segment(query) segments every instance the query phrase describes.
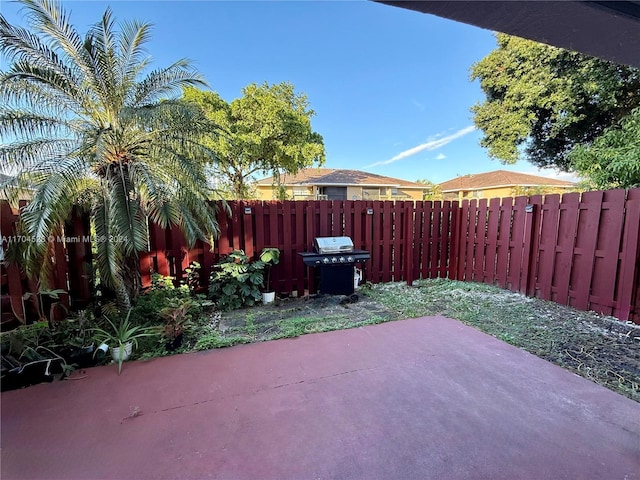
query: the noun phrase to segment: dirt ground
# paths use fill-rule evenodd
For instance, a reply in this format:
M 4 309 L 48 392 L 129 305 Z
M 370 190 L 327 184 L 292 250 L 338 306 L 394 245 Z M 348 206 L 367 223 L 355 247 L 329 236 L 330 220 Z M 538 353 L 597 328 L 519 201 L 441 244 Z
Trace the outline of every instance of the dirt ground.
M 313 295 L 297 298 L 293 297 L 277 298 L 273 304 L 256 306 L 249 309 L 244 309 L 223 313 L 220 320 L 219 330 L 222 334 L 243 330 L 246 326 L 248 320 L 257 326 L 266 337 L 275 325 L 297 320 L 318 321 L 344 320 L 349 323 L 357 324 L 370 319 L 378 320 L 376 323 L 398 319 L 398 313 L 362 293 L 356 293 L 357 301 L 353 302 L 350 297 L 339 295 Z M 267 338 L 258 338 L 262 340 Z

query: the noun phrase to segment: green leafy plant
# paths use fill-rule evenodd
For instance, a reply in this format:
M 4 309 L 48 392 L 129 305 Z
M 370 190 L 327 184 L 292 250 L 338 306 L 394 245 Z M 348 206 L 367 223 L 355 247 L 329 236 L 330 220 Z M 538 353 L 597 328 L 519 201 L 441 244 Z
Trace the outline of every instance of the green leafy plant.
M 210 276 L 209 296 L 221 310 L 227 311 L 247 306 L 251 306 L 261 299 L 260 288 L 263 284 L 265 263 L 259 260 L 251 262 L 243 250 L 235 250 L 220 260 L 216 265 Z
M 183 282 L 186 286 L 191 294 L 193 294 L 199 290 L 201 286 L 200 281 L 200 271 L 201 267 L 200 262 L 192 261 L 189 265 L 185 270 L 186 278 Z
M 105 328 L 95 327 L 91 330 L 96 333 L 96 338 L 99 342 L 108 344 L 110 348 L 117 348 L 124 349 L 130 343 L 137 348 L 139 338 L 149 337 L 157 335 L 158 331 L 157 327 L 144 327 L 137 325 L 133 325 L 130 320 L 131 310 L 129 310 L 127 314 L 119 323 L 115 323 L 105 316 L 106 324 Z M 120 374 L 124 357 L 121 354 L 118 359 L 118 373 Z
M 265 292 L 270 292 L 270 282 L 271 268 L 275 265 L 279 263 L 280 254 L 280 250 L 276 248 L 270 247 L 265 247 L 260 254 L 260 260 L 264 265 L 264 283 L 263 287 Z

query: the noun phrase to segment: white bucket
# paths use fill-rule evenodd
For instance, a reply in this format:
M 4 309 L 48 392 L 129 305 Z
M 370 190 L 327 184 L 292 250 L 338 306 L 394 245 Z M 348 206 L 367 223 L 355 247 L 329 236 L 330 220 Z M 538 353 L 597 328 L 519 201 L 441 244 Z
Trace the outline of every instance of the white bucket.
M 112 359 L 116 362 L 122 361 L 126 361 L 130 356 L 132 352 L 132 346 L 134 345 L 130 342 L 121 347 L 117 347 L 111 348 Z
M 354 266 L 354 289 L 358 289 L 359 288 L 359 284 L 362 280 L 362 270 L 361 270 Z
M 270 303 L 273 303 L 275 299 L 275 292 L 270 292 L 266 293 L 263 293 L 262 296 L 262 300 L 264 305 L 266 305 Z

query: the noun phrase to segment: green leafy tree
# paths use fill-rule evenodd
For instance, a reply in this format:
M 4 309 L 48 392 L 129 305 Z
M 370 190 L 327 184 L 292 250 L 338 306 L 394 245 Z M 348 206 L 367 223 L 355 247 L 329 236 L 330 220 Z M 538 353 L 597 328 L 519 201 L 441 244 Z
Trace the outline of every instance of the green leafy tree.
M 46 277 L 50 233 L 57 233 L 78 204 L 90 211 L 97 242 L 97 261 L 101 283 L 115 292 L 121 307 L 128 307 L 137 294 L 140 286 L 138 253 L 147 248 L 147 217 L 163 226 L 179 225 L 191 245 L 198 239 L 208 240 L 218 232 L 215 212 L 205 201 L 210 193 L 207 187 L 205 165 L 214 158 L 213 152 L 199 142 L 203 131 L 211 131 L 211 126 L 197 107 L 172 99 L 184 86 L 205 85 L 204 79 L 183 59 L 167 67 L 149 71 L 150 59 L 145 48 L 150 36 L 150 25 L 133 21 L 116 25 L 111 10 L 107 9 L 100 20 L 83 36 L 70 24 L 67 12 L 55 0 L 22 0 L 29 28 L 11 25 L 0 15 L 0 53 L 4 56 L 7 69 L 0 72 L 0 165 L 7 171 L 17 172 L 16 186 L 33 188 L 32 199 L 22 213 L 24 233 L 37 240 L 25 249 L 22 262 L 31 273 Z M 14 201 L 20 189 L 4 190 Z
M 435 201 L 443 199 L 442 188 L 437 184 L 429 180 L 425 179 L 419 179 L 415 182 L 426 186 L 426 191 L 423 195 L 423 200 L 428 200 Z
M 634 108 L 640 106 L 640 70 L 615 64 L 574 52 L 503 34 L 497 34 L 498 47 L 471 68 L 471 80 L 478 79 L 487 99 L 472 108 L 475 125 L 485 133 L 480 144 L 487 148 L 490 156 L 505 163 L 513 163 L 524 158 L 541 167 L 553 166 L 569 172 L 572 166 L 567 154 L 577 145 L 588 145 L 631 112 Z
M 577 145 L 569 155 L 573 168 L 591 184 L 590 186 L 599 189 L 640 187 L 640 108 L 636 108 L 629 116 L 624 118 L 616 125 L 609 128 L 589 145 Z
M 220 126 L 222 132 L 207 137 L 206 143 L 216 154 L 219 160 L 214 167 L 214 176 L 222 182 L 221 189 L 227 191 L 230 198 L 243 199 L 252 197 L 252 176 L 258 172 L 271 173 L 277 181 L 282 173 L 295 173 L 300 169 L 324 163 L 325 154 L 322 136 L 312 130 L 311 119 L 314 115 L 304 94 L 295 93 L 293 85 L 287 82 L 273 85 L 265 83 L 261 85 L 251 84 L 242 90 L 243 96 L 228 103 L 216 93 L 192 88 L 185 88 L 183 98 L 187 101 L 197 104 L 205 111 L 208 118 Z

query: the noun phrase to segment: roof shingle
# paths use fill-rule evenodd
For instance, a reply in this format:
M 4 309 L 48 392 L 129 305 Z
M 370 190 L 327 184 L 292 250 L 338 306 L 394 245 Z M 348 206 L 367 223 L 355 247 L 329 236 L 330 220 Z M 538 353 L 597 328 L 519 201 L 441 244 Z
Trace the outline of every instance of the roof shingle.
M 388 177 L 357 170 L 318 168 L 310 168 L 301 170 L 295 175 L 285 174 L 281 176 L 282 185 L 359 185 L 382 186 L 401 187 L 426 188 L 421 184 L 391 177 Z M 257 185 L 273 185 L 273 177 L 268 177 L 258 181 Z
M 503 170 L 497 170 L 484 173 L 464 175 L 441 183 L 439 185 L 443 192 L 483 189 L 495 187 L 528 186 L 547 186 L 572 187 L 576 183 L 539 176 Z

